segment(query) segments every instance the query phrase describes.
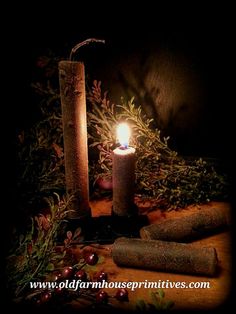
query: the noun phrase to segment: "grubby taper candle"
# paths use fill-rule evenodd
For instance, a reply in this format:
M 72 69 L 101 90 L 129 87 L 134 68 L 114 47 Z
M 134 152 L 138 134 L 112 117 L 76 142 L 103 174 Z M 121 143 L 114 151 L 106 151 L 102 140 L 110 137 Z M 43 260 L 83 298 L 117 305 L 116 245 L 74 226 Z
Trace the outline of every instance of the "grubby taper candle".
M 90 216 L 89 196 L 88 173 L 88 159 L 87 136 L 86 106 L 85 83 L 85 76 L 84 65 L 82 62 L 64 61 L 59 62 L 59 75 L 61 99 L 64 142 L 65 166 L 66 188 L 69 193 L 73 193 L 75 196 L 74 200 L 70 207 L 73 211 L 69 212 L 69 218 L 78 218 Z
M 141 238 L 146 239 L 152 239 L 169 241 L 182 242 L 188 242 L 188 241 L 206 236 L 213 232 L 214 232 L 227 225 L 227 216 L 225 212 L 218 208 L 201 209 L 196 213 L 186 216 L 180 218 L 176 218 L 170 219 L 146 226 L 140 229 L 140 234 Z
M 133 239 L 121 237 L 115 240 L 112 250 L 112 256 L 113 260 L 117 265 L 121 266 L 138 268 L 152 270 L 171 272 L 194 274 L 199 274 L 208 276 L 212 276 L 216 273 L 217 263 L 217 256 L 215 248 L 211 247 L 197 247 L 192 244 L 169 242 L 154 240 Z
M 135 174 L 135 150 L 133 147 L 129 147 L 128 145 L 130 134 L 130 130 L 127 124 L 121 122 L 117 129 L 117 134 L 118 140 L 121 145 L 113 151 L 113 167 L 112 171 L 113 189 L 113 206 L 112 210 L 115 215 L 122 216 L 131 216 L 134 212 L 134 196 Z

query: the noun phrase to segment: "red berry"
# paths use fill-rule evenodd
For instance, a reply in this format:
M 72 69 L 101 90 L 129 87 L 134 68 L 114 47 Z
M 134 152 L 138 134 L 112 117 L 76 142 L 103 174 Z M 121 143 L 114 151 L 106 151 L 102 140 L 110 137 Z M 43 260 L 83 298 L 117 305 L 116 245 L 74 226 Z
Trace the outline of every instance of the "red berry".
M 36 299 L 36 305 L 39 306 L 43 303 L 42 302 L 41 299 Z
M 99 303 L 107 303 L 108 299 L 108 295 L 107 292 L 103 291 L 99 291 L 96 296 L 96 301 Z
M 107 281 L 108 277 L 107 273 L 106 273 L 102 271 L 98 273 L 96 277 L 96 278 L 98 282 L 101 282 L 104 281 L 102 280 Z
M 32 248 L 32 243 L 29 243 L 27 247 L 28 254 L 31 255 L 33 247 Z
M 53 281 L 58 281 L 62 279 L 62 273 L 58 272 L 57 272 L 53 274 L 53 279 L 52 277 Z
M 110 178 L 105 178 L 99 177 L 96 182 L 96 183 L 101 190 L 112 190 L 113 186 L 112 183 L 112 179 Z
M 54 289 L 54 293 L 57 295 L 62 295 L 65 291 L 65 289 L 63 288 L 58 287 Z
M 116 292 L 115 298 L 120 301 L 128 301 L 128 291 L 126 289 L 122 288 L 120 289 Z
M 52 296 L 50 292 L 44 291 L 46 292 L 42 292 L 41 297 L 40 299 L 42 303 L 44 303 L 48 302 L 51 298 Z
M 68 279 L 72 277 L 74 273 L 74 271 L 72 267 L 68 266 L 69 267 L 65 267 L 62 271 L 62 276 L 64 279 Z
M 87 274 L 84 270 L 80 269 L 82 270 L 77 271 L 75 274 L 76 279 L 83 281 L 86 281 L 87 279 Z
M 85 261 L 88 265 L 92 265 L 91 266 L 96 264 L 98 261 L 98 255 L 95 253 L 91 253 L 85 257 Z

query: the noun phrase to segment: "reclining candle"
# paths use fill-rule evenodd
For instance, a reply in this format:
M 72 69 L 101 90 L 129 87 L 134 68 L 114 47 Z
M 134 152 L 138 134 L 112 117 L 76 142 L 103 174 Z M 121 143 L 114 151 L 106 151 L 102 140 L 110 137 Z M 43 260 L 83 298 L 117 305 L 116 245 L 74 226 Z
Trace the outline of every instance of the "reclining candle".
M 112 257 L 114 262 L 119 266 L 161 271 L 184 273 L 195 275 L 202 274 L 200 275 L 212 276 L 217 275 L 217 270 L 218 262 L 217 253 L 214 247 L 200 247 L 193 244 L 180 243 L 155 240 L 146 240 L 135 238 L 132 239 L 124 237 L 120 237 L 115 240 L 112 250 Z
M 113 180 L 113 214 L 120 216 L 131 216 L 134 212 L 134 195 L 135 173 L 135 150 L 133 147 L 129 147 L 130 130 L 129 126 L 125 123 L 118 124 L 117 132 L 117 136 L 120 146 L 113 151 L 113 172 L 112 176 Z

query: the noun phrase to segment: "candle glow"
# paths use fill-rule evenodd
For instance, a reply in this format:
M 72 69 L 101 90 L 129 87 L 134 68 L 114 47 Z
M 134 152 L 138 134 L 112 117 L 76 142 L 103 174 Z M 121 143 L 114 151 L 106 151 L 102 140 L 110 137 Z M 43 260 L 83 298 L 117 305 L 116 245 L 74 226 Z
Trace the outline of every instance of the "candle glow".
M 117 138 L 122 147 L 123 147 L 127 148 L 129 144 L 129 140 L 131 135 L 131 132 L 129 127 L 127 123 L 120 123 L 117 128 Z

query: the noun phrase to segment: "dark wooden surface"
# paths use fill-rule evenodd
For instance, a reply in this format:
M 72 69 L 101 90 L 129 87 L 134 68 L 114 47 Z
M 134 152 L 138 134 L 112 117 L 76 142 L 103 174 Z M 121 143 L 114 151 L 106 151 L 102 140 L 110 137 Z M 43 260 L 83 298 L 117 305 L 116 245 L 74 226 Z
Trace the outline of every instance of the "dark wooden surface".
M 103 262 L 97 266 L 98 270 L 103 270 L 107 272 L 109 277 L 109 281 L 150 281 L 167 280 L 175 282 L 180 282 L 185 281 L 186 283 L 195 282 L 210 282 L 210 289 L 192 289 L 188 288 L 182 289 L 174 288 L 164 289 L 166 300 L 172 300 L 174 303 L 174 309 L 207 310 L 214 309 L 225 302 L 229 295 L 231 287 L 231 260 L 232 252 L 230 231 L 224 231 L 193 242 L 198 247 L 210 246 L 216 249 L 219 262 L 219 268 L 216 276 L 212 278 L 204 276 L 197 276 L 181 274 L 152 271 L 122 267 L 118 267 L 113 261 L 111 257 L 111 253 L 112 245 L 106 245 L 104 250 L 99 249 L 98 254 L 105 257 Z M 220 208 L 230 216 L 231 209 L 230 204 L 221 202 L 214 202 L 200 206 L 191 206 L 186 209 L 178 211 L 170 211 L 163 213 L 159 210 L 149 211 L 150 203 L 141 204 L 137 198 L 136 202 L 139 207 L 141 213 L 146 212 L 151 223 L 175 217 L 179 217 L 189 215 L 203 208 Z M 136 303 L 138 299 L 143 299 L 150 303 L 150 289 L 140 288 L 132 292 L 129 290 L 129 303 L 121 303 L 113 299 L 110 301 L 119 308 L 131 310 L 135 308 Z M 92 216 L 106 215 L 110 214 L 112 205 L 111 201 L 105 200 L 91 201 Z M 108 292 L 111 295 L 115 293 L 116 289 L 109 289 Z M 156 292 L 156 289 L 151 290 Z

